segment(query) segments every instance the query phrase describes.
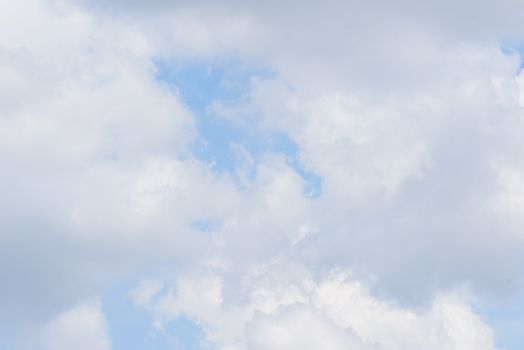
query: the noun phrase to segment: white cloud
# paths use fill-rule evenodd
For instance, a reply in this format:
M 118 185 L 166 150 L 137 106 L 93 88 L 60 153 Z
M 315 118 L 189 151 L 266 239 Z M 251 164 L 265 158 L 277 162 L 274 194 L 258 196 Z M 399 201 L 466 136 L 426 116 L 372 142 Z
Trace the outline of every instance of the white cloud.
M 175 264 L 179 276 L 174 288 L 166 292 L 162 279 L 142 285 L 133 293 L 135 304 L 148 307 L 160 323 L 184 314 L 201 324 L 209 340 L 225 348 L 320 348 L 319 338 L 326 348 L 385 349 L 494 349 L 492 330 L 471 310 L 469 301 L 448 292 L 466 284 L 482 297 L 515 291 L 503 281 L 518 278 L 522 248 L 521 222 L 522 206 L 522 75 L 518 76 L 520 56 L 501 52 L 501 41 L 524 34 L 521 3 L 501 0 L 496 5 L 466 1 L 392 5 L 387 2 L 331 1 L 327 3 L 200 1 L 188 4 L 160 1 L 79 2 L 26 0 L 15 3 L 3 1 L 0 21 L 0 133 L 1 191 L 0 278 L 7 282 L 0 292 L 0 323 L 23 333 L 27 324 L 41 324 L 55 315 L 45 332 L 49 350 L 76 347 L 74 341 L 84 336 L 91 349 L 106 349 L 110 346 L 99 304 L 85 304 L 64 312 L 119 276 Z M 216 58 L 231 55 L 245 63 L 264 66 L 275 73 L 269 79 L 253 79 L 245 100 L 234 106 L 218 100 L 214 109 L 238 111 L 228 115 L 261 130 L 284 132 L 298 145 L 300 163 L 322 178 L 322 195 L 314 200 L 303 195 L 303 179 L 277 154 L 251 155 L 241 144 L 231 146 L 243 163 L 234 170 L 238 182 L 212 172 L 209 165 L 196 160 L 189 150 L 198 130 L 190 110 L 155 77 L 154 59 Z M 376 276 L 375 288 L 388 297 L 380 298 L 367 290 L 361 276 Z M 195 233 L 190 226 L 204 219 L 217 223 L 207 232 Z M 356 271 L 350 280 L 326 272 L 337 268 Z
M 446 74 L 435 73 L 435 84 L 419 86 L 417 91 L 398 89 L 384 91 L 379 83 L 375 92 L 352 89 L 350 85 L 342 89 L 324 87 L 319 92 L 313 83 L 304 86 L 303 80 L 285 80 L 281 77 L 254 82 L 250 108 L 263 115 L 261 123 L 266 128 L 283 130 L 298 143 L 300 151 L 299 156 L 304 165 L 322 178 L 323 194 L 316 202 L 311 224 L 324 233 L 303 241 L 301 248 L 316 265 L 346 264 L 376 275 L 398 298 L 414 301 L 422 295 L 426 298 L 440 288 L 447 288 L 466 280 L 480 290 L 505 294 L 513 287 L 504 282 L 515 276 L 523 241 L 519 238 L 520 222 L 514 214 L 511 220 L 517 225 L 507 225 L 509 207 L 492 205 L 498 201 L 514 207 L 519 204 L 517 187 L 500 180 L 508 167 L 521 167 L 522 107 L 519 101 L 521 91 L 517 57 L 502 53 L 500 49 L 491 45 L 464 45 L 439 54 L 446 57 L 439 68 Z M 494 250 L 501 253 L 493 260 Z
M 177 97 L 156 80 L 151 53 L 143 35 L 132 26 L 99 18 L 65 2 L 59 7 L 57 3 L 27 0 L 16 5 L 9 3 L 2 12 L 0 48 L 1 73 L 0 90 L 7 93 L 0 103 L 0 161 L 3 165 L 0 177 L 2 224 L 0 239 L 1 260 L 0 275 L 5 282 L 0 294 L 0 325 L 20 330 L 28 324 L 38 323 L 89 295 L 97 294 L 100 284 L 167 255 L 191 255 L 195 246 L 201 247 L 203 239 L 188 235 L 188 225 L 200 212 L 193 189 L 200 189 L 201 204 L 213 190 L 218 197 L 228 188 L 227 180 L 215 179 L 207 167 L 191 158 L 186 162 L 180 159 L 188 153 L 188 145 L 195 136 L 194 122 L 190 113 Z M 182 202 L 183 195 L 196 201 L 194 206 L 174 217 L 172 209 L 189 207 Z M 174 203 L 165 206 L 165 198 L 170 195 L 179 196 Z M 176 185 L 165 178 L 179 178 L 185 188 Z
M 390 350 L 405 349 L 495 349 L 492 330 L 471 310 L 467 293 L 456 292 L 438 295 L 429 306 L 413 310 L 373 296 L 369 291 L 366 284 L 355 279 L 348 273 L 334 271 L 317 280 L 298 264 L 280 261 L 265 265 L 252 266 L 235 286 L 236 291 L 226 291 L 224 283 L 230 280 L 229 271 L 207 271 L 203 278 L 202 271 L 179 279 L 171 290 L 145 306 L 161 321 L 167 322 L 182 315 L 193 319 L 202 326 L 208 340 L 212 341 L 221 349 L 316 349 L 320 347 L 331 349 L 385 349 Z
M 308 309 L 300 306 L 294 309 L 283 312 L 276 317 L 261 317 L 253 322 L 250 327 L 248 349 L 272 349 L 279 350 L 283 349 L 296 350 L 300 349 L 309 350 L 317 349 L 321 348 L 334 350 L 351 349 L 359 350 L 364 349 L 372 349 L 352 337 L 351 333 L 334 326 L 328 319 Z

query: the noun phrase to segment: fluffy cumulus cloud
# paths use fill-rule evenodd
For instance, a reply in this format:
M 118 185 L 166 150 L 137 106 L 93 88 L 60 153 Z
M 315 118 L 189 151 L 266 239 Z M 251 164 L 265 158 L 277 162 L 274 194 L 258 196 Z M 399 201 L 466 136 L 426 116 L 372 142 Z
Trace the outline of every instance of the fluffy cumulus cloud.
M 157 247 L 166 252 L 178 250 L 188 253 L 199 238 L 184 235 L 186 224 L 199 210 L 197 188 L 206 196 L 213 191 L 228 187 L 227 181 L 207 177 L 207 166 L 191 160 L 183 161 L 187 143 L 194 137 L 194 125 L 189 111 L 168 89 L 157 82 L 146 39 L 133 28 L 97 18 L 68 4 L 24 0 L 19 4 L 3 3 L 1 52 L 2 68 L 2 105 L 0 158 L 2 163 L 2 196 L 1 275 L 5 282 L 1 293 L 2 321 L 10 324 L 49 317 L 81 296 L 90 297 L 97 285 L 117 271 L 126 272 L 130 264 L 138 266 L 156 255 Z M 189 196 L 196 206 L 180 212 L 181 221 L 173 217 L 184 196 Z M 168 199 L 176 192 L 180 194 L 175 202 Z
M 254 267 L 244 273 L 244 279 L 235 286 L 244 292 L 231 291 L 227 284 L 228 276 L 218 271 L 202 273 L 201 270 L 181 277 L 174 286 L 164 286 L 145 281 L 133 293 L 135 302 L 151 311 L 159 327 L 183 314 L 194 319 L 204 328 L 206 336 L 222 349 L 420 349 L 495 349 L 492 331 L 471 309 L 468 303 L 469 293 L 461 290 L 435 297 L 428 308 L 418 312 L 401 306 L 395 303 L 372 296 L 365 282 L 354 279 L 348 271 L 332 271 L 316 279 L 302 266 L 282 261 L 275 261 Z
M 0 273 L 0 341 L 16 349 L 112 349 L 111 331 L 100 298 L 123 278 L 137 283 L 122 297 L 153 318 L 148 332 L 169 334 L 170 324 L 184 317 L 202 329 L 199 347 L 223 349 L 403 349 L 496 350 L 498 329 L 476 311 L 489 304 L 514 298 L 522 289 L 524 182 L 524 81 L 518 49 L 524 37 L 524 2 L 429 1 L 422 4 L 405 1 L 217 1 L 0 0 Z M 186 85 L 168 72 L 203 64 L 210 77 L 224 61 L 269 72 L 224 75 L 217 89 L 242 90 L 233 98 L 217 91 L 197 106 L 184 98 Z M 221 157 L 236 160 L 221 170 L 195 150 L 195 144 L 211 144 L 209 129 L 226 124 L 218 133 L 234 130 L 245 137 L 228 141 Z M 292 151 L 271 146 L 277 136 L 286 139 Z M 198 97 L 210 93 L 204 83 L 195 87 Z M 311 177 L 318 179 L 315 191 L 307 191 Z
M 441 85 L 420 88 L 417 92 L 391 91 L 378 97 L 366 94 L 336 91 L 310 92 L 308 87 L 293 91 L 274 81 L 257 82 L 253 92 L 253 108 L 263 109 L 270 127 L 283 128 L 301 147 L 300 157 L 304 164 L 323 179 L 323 195 L 317 202 L 321 215 L 315 216 L 315 226 L 331 232 L 330 238 L 321 237 L 314 243 L 326 247 L 314 253 L 320 258 L 329 259 L 335 253 L 336 261 L 345 260 L 395 279 L 402 284 L 409 283 L 419 291 L 428 286 L 428 282 L 447 285 L 465 280 L 492 288 L 503 283 L 500 278 L 517 266 L 514 259 L 520 255 L 520 226 L 508 225 L 508 193 L 515 193 L 515 188 L 506 187 L 510 177 L 508 169 L 521 164 L 522 108 L 519 98 L 518 60 L 492 47 L 453 50 L 449 70 L 462 73 Z M 504 258 L 492 255 L 493 249 L 503 252 Z M 425 260 L 423 269 L 412 262 Z

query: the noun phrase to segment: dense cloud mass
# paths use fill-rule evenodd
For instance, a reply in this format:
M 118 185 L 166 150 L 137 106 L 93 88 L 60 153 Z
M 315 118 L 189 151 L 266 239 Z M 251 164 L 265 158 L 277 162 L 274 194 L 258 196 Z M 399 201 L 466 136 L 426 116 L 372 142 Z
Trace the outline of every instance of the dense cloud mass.
M 524 39 L 524 2 L 520 1 L 324 1 L 214 1 L 0 0 L 0 297 L 0 345 L 13 349 L 60 350 L 72 349 L 115 350 L 102 300 L 104 292 L 125 279 L 135 284 L 122 297 L 152 320 L 145 332 L 170 335 L 169 325 L 184 316 L 202 330 L 197 343 L 180 348 L 219 349 L 496 350 L 499 330 L 479 310 L 485 305 L 517 298 L 522 289 L 524 189 L 524 86 L 519 49 Z M 202 64 L 210 74 L 231 61 L 243 75 L 223 78 L 218 87 L 238 91 L 233 99 L 217 93 L 196 108 L 185 99 L 185 86 L 164 71 Z M 268 141 L 258 148 L 230 140 L 225 151 L 234 162 L 224 170 L 195 151 L 195 144 L 212 145 L 206 134 L 219 122 Z M 278 136 L 286 139 L 293 151 L 267 146 Z M 209 87 L 196 84 L 197 96 L 208 94 Z M 314 191 L 307 190 L 311 176 L 318 180 Z

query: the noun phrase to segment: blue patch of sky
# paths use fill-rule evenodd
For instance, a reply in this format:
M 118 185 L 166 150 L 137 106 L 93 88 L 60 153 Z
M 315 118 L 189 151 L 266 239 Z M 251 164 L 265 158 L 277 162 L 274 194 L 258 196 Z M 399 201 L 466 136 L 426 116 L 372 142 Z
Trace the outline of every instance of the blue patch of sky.
M 483 305 L 481 309 L 476 311 L 480 313 L 494 331 L 496 345 L 498 349 L 505 350 L 513 350 L 524 349 L 524 338 L 522 335 L 524 328 L 524 320 L 521 315 L 524 315 L 524 292 L 522 284 L 515 296 L 511 295 L 506 298 L 495 299 L 488 303 Z
M 106 318 L 112 343 L 112 350 L 139 350 L 143 349 L 156 350 L 168 350 L 170 347 L 166 339 L 159 334 L 154 332 L 152 326 L 152 321 L 148 314 L 143 310 L 136 307 L 132 302 L 128 295 L 129 291 L 135 286 L 130 283 L 119 282 L 112 286 L 110 290 L 106 291 L 103 295 L 101 300 L 102 308 Z
M 0 349 L 11 349 L 15 346 L 13 346 L 8 339 L 7 335 L 2 332 L 0 332 Z
M 213 165 L 213 170 L 219 173 L 229 172 L 233 177 L 240 160 L 233 145 L 238 145 L 247 150 L 255 162 L 268 151 L 284 155 L 289 165 L 303 178 L 305 194 L 311 197 L 320 196 L 321 186 L 321 179 L 303 166 L 299 159 L 299 148 L 288 135 L 280 131 L 268 131 L 260 130 L 248 123 L 239 123 L 219 117 L 210 112 L 209 106 L 216 101 L 232 104 L 246 102 L 249 97 L 250 80 L 254 77 L 261 79 L 271 78 L 274 73 L 266 69 L 246 66 L 232 60 L 220 60 L 212 62 L 200 61 L 177 63 L 158 60 L 155 63 L 157 70 L 157 78 L 169 87 L 191 110 L 195 116 L 199 137 L 192 146 L 193 155 L 203 161 Z M 153 330 L 151 316 L 144 310 L 135 306 L 129 298 L 129 293 L 136 285 L 137 279 L 113 282 L 111 289 L 104 292 L 102 296 L 102 307 L 109 327 L 113 350 L 174 350 L 213 349 L 212 345 L 203 341 L 203 333 L 201 327 L 191 320 L 182 316 L 166 324 L 164 333 Z M 211 232 L 220 226 L 220 222 L 203 218 L 192 223 L 192 228 L 198 231 Z
M 212 232 L 216 230 L 220 227 L 221 223 L 221 221 L 220 220 L 208 219 L 200 219 L 202 220 L 197 220 L 192 222 L 190 226 L 192 230 L 199 232 Z
M 524 308 L 520 305 L 516 307 L 510 306 L 505 306 L 498 310 L 494 310 L 490 311 L 490 324 L 493 328 L 495 332 L 495 342 L 498 349 L 513 350 L 524 349 L 524 337 L 522 336 L 524 327 L 524 320 L 521 318 L 524 313 Z
M 182 316 L 165 324 L 162 331 L 153 328 L 153 319 L 146 311 L 134 305 L 129 296 L 130 291 L 138 284 L 135 278 L 125 281 L 119 281 L 113 284 L 110 289 L 105 291 L 101 299 L 102 309 L 106 318 L 112 343 L 112 350 L 186 350 L 211 349 L 212 346 L 204 341 L 204 335 L 200 326 L 191 320 Z
M 265 68 L 249 66 L 233 59 L 218 59 L 211 61 L 171 62 L 157 59 L 154 63 L 157 69 L 157 79 L 170 87 L 193 112 L 199 136 L 192 146 L 193 156 L 211 165 L 214 171 L 220 173 L 229 172 L 235 179 L 235 170 L 241 161 L 232 146 L 238 145 L 247 150 L 256 163 L 260 156 L 268 152 L 281 154 L 285 156 L 289 165 L 301 176 L 304 182 L 304 195 L 314 198 L 321 194 L 321 178 L 304 167 L 299 158 L 299 147 L 285 132 L 273 130 L 269 131 L 256 127 L 256 116 L 246 115 L 243 123 L 215 115 L 209 107 L 214 103 L 218 101 L 226 105 L 241 105 L 249 101 L 250 86 L 252 79 L 269 79 L 275 76 L 274 72 Z
M 504 42 L 500 44 L 500 50 L 506 55 L 514 55 L 516 54 L 520 56 L 519 73 L 524 67 L 524 42 Z
M 193 321 L 182 315 L 173 321 L 168 323 L 166 326 L 166 333 L 169 334 L 169 344 L 173 347 L 170 349 L 181 350 L 195 350 L 214 349 L 215 347 L 210 343 L 205 340 L 205 336 L 203 330 Z

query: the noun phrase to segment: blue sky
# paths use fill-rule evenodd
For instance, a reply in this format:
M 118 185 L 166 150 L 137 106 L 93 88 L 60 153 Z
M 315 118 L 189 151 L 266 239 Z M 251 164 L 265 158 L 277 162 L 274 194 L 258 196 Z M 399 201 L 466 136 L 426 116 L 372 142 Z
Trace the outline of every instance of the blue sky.
M 178 317 L 167 324 L 163 330 L 155 329 L 152 324 L 154 320 L 142 310 L 136 308 L 129 296 L 129 291 L 135 285 L 129 283 L 120 283 L 104 293 L 102 299 L 102 308 L 106 316 L 108 326 L 111 332 L 112 349 L 144 349 L 144 348 L 156 350 L 173 349 L 187 350 L 200 349 L 204 339 L 201 328 L 193 321 L 182 316 Z M 136 283 L 136 279 L 132 282 Z
M 25 0 L 4 4 L 0 19 L 0 174 L 0 298 L 0 349 L 27 350 L 206 350 L 293 350 L 338 349 L 516 350 L 523 347 L 524 305 L 523 276 L 524 228 L 524 79 L 520 47 L 524 34 L 524 5 L 509 0 L 472 5 L 467 1 L 436 1 L 392 7 L 385 2 L 331 1 L 325 3 L 208 1 L 183 4 L 175 1 Z
M 169 87 L 172 93 L 178 95 L 195 117 L 198 135 L 192 146 L 192 154 L 201 161 L 212 165 L 213 171 L 219 174 L 225 173 L 234 178 L 238 160 L 231 146 L 235 144 L 244 147 L 255 160 L 267 153 L 276 153 L 284 156 L 288 165 L 302 178 L 304 195 L 313 198 L 321 195 L 321 178 L 305 168 L 299 161 L 299 147 L 285 133 L 271 130 L 258 130 L 252 126 L 226 119 L 210 111 L 211 104 L 218 101 L 233 104 L 248 99 L 245 92 L 249 90 L 250 79 L 269 79 L 272 75 L 261 70 L 243 67 L 231 59 L 217 62 L 205 62 L 174 64 L 157 61 L 158 80 Z M 204 338 L 201 327 L 195 322 L 183 316 L 178 317 L 167 324 L 165 331 L 158 331 L 152 327 L 152 319 L 148 314 L 134 306 L 128 293 L 141 278 L 137 278 L 129 282 L 115 285 L 102 295 L 102 308 L 106 316 L 111 333 L 113 349 L 173 349 L 188 350 L 201 349 Z M 216 228 L 217 223 L 209 220 L 201 220 L 193 223 L 193 230 L 208 232 Z
M 217 114 L 212 109 L 213 103 L 220 102 L 226 105 L 239 105 L 250 100 L 249 91 L 251 82 L 256 79 L 260 80 L 271 79 L 275 74 L 268 69 L 258 68 L 253 68 L 231 58 L 219 60 L 195 62 L 170 63 L 166 61 L 157 60 L 155 65 L 157 69 L 157 79 L 168 86 L 190 109 L 194 116 L 198 132 L 198 136 L 192 146 L 192 153 L 197 159 L 213 165 L 213 169 L 218 173 L 227 172 L 233 176 L 238 160 L 231 146 L 239 145 L 249 152 L 256 162 L 259 157 L 267 153 L 275 153 L 284 155 L 288 164 L 303 178 L 305 194 L 312 197 L 320 195 L 321 191 L 321 178 L 303 166 L 300 161 L 299 147 L 286 133 L 279 130 L 261 129 L 256 125 L 257 111 L 248 111 L 248 115 L 240 116 L 252 120 L 255 124 L 242 122 L 241 120 L 229 120 Z

